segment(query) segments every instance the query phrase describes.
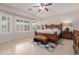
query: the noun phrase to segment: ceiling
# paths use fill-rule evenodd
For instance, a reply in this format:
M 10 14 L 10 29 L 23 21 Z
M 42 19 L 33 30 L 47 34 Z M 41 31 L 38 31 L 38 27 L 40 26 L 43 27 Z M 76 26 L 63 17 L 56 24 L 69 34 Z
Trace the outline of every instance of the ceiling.
M 46 7 L 50 10 L 48 12 L 44 10 L 43 10 L 40 12 L 38 12 L 39 7 L 35 8 L 34 8 L 31 6 L 39 5 L 39 3 L 6 3 L 5 5 L 11 6 L 11 7 L 22 10 L 23 11 L 28 12 L 30 14 L 40 17 L 45 17 L 52 16 L 58 14 L 70 12 L 75 11 L 79 9 L 79 4 L 77 3 L 54 3 L 51 5 Z M 33 10 L 28 10 L 30 8 Z

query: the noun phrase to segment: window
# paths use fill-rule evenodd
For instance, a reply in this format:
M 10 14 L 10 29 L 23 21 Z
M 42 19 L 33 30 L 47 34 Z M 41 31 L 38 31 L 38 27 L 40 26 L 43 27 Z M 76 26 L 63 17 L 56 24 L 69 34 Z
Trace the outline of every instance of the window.
M 7 32 L 10 32 L 10 17 L 8 17 L 7 20 Z
M 10 17 L 5 16 L 1 16 L 0 27 L 0 32 L 10 32 Z
M 29 21 L 22 19 L 16 19 L 16 31 L 19 32 L 23 32 L 31 30 L 30 29 L 30 21 Z
M 29 23 L 31 22 L 27 21 L 24 21 L 24 31 L 29 31 L 30 30 L 29 27 L 30 26 Z
M 21 29 L 20 27 L 21 31 L 23 31 L 23 26 L 24 24 L 22 19 L 20 23 Z
M 36 23 L 32 23 L 33 30 L 37 30 L 41 29 L 41 25 L 35 22 Z
M 16 21 L 16 31 L 21 31 L 20 28 L 21 30 L 20 21 L 18 18 Z

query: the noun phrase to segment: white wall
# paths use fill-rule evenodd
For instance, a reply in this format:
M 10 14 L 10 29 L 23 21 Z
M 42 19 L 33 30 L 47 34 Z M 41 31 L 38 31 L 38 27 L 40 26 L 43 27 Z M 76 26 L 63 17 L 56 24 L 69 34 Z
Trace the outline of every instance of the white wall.
M 12 7 L 8 7 L 4 5 L 2 5 L 0 3 L 0 17 L 2 15 L 6 15 L 11 17 L 11 24 L 12 28 L 11 26 L 11 32 L 9 33 L 0 33 L 0 43 L 7 41 L 16 39 L 20 39 L 30 37 L 34 36 L 33 35 L 32 24 L 31 23 L 33 20 L 37 20 L 40 19 L 34 16 L 30 15 L 29 15 L 26 13 L 25 13 L 22 11 L 16 9 L 10 8 Z M 16 16 L 28 18 L 26 17 L 30 18 L 29 17 L 33 19 L 27 19 L 30 21 L 30 31 L 26 32 L 16 32 L 15 29 L 15 18 Z
M 31 25 L 31 23 L 30 24 L 30 31 L 26 32 L 16 32 L 15 29 L 15 18 L 16 16 L 2 11 L 0 11 L 0 16 L 3 15 L 10 16 L 11 18 L 11 32 L 9 33 L 0 33 L 0 42 L 4 42 L 9 40 L 16 39 L 24 38 L 29 37 L 33 35 L 31 28 L 32 28 Z M 31 22 L 31 19 L 30 21 Z
M 64 14 L 60 14 L 48 17 L 42 19 L 44 20 L 40 21 L 43 23 L 54 24 L 58 24 L 62 23 L 66 21 L 70 21 L 72 23 L 73 27 L 79 28 L 79 10 L 77 10 L 77 11 L 65 13 Z

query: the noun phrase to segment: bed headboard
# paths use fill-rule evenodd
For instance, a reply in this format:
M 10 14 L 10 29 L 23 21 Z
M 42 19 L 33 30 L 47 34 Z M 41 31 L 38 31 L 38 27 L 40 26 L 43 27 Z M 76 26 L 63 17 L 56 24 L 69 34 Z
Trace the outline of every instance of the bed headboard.
M 60 24 L 56 24 L 46 25 L 46 28 L 52 28 L 50 29 L 57 28 L 61 31 L 61 33 L 59 37 L 62 38 L 62 28 L 63 24 L 62 23 Z
M 46 28 L 52 28 L 50 29 L 57 28 L 62 31 L 62 23 L 60 24 L 55 24 L 47 25 L 46 23 Z

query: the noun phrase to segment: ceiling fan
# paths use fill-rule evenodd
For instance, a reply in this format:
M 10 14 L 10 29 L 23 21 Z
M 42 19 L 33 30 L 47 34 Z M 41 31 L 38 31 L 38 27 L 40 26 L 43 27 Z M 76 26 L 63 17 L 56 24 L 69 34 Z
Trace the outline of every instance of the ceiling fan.
M 48 6 L 52 5 L 52 3 L 40 3 L 40 5 L 38 6 L 33 6 L 34 8 L 39 7 L 39 11 L 38 9 L 39 13 L 42 9 L 43 10 L 49 11 L 49 9 L 45 7 Z
M 52 3 L 40 3 L 40 5 L 34 6 L 32 7 L 35 8 L 39 7 L 39 10 L 37 11 L 41 12 L 43 10 L 49 11 L 50 10 L 46 7 L 52 5 Z M 30 10 L 32 10 L 31 8 Z

